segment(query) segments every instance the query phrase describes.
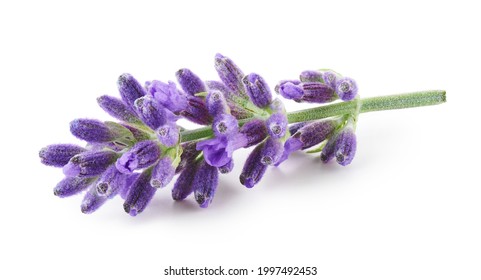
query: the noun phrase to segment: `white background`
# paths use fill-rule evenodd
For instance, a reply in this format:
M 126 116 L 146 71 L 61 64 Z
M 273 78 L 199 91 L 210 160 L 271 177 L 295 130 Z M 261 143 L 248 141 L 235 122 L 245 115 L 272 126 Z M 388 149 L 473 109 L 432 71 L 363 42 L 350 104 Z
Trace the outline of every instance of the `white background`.
M 290 277 L 294 279 L 481 279 L 481 216 L 479 111 L 480 97 L 480 15 L 474 1 L 378 1 L 245 1 L 181 1 L 161 2 L 125 1 L 68 3 L 64 1 L 5 1 L 0 4 L 1 143 L 0 238 L 0 279 L 182 279 L 162 275 L 168 266 L 246 268 L 255 270 L 259 266 L 317 266 L 317 277 Z M 440 106 L 364 114 L 358 125 L 358 153 L 351 166 L 323 165 L 313 156 L 296 154 L 282 167 L 269 170 L 263 181 L 253 189 L 245 189 L 238 181 L 241 165 L 249 151 L 237 151 L 235 171 L 223 177 L 213 204 L 207 209 L 199 209 L 191 197 L 181 204 L 171 201 L 170 188 L 159 191 L 146 211 L 135 219 L 123 213 L 121 198 L 115 198 L 93 215 L 85 215 L 80 212 L 81 195 L 62 200 L 54 196 L 51 190 L 62 177 L 60 170 L 40 165 L 38 150 L 51 143 L 80 142 L 68 133 L 68 123 L 78 117 L 110 118 L 96 106 L 95 98 L 102 94 L 116 95 L 116 80 L 119 74 L 129 72 L 142 81 L 155 79 L 170 80 L 178 68 L 188 67 L 205 79 L 216 79 L 212 58 L 218 52 L 231 57 L 246 73 L 259 72 L 273 86 L 279 79 L 294 78 L 305 69 L 331 68 L 356 79 L 363 97 L 433 89 L 446 89 L 448 102 Z M 248 277 L 214 277 L 218 279 L 279 279 L 252 275 Z M 287 102 L 289 110 L 300 109 L 298 105 Z M 208 276 L 187 279 L 213 279 Z

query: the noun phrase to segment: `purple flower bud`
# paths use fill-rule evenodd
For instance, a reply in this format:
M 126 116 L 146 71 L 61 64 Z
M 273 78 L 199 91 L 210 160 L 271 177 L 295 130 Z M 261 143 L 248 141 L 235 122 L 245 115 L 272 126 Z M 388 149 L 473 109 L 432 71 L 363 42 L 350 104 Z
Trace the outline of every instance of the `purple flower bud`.
M 348 101 L 354 99 L 357 94 L 358 90 L 357 84 L 353 79 L 346 77 L 339 79 L 336 84 L 336 92 L 339 97 L 340 98 L 344 101 Z
M 78 138 L 86 141 L 95 143 L 102 142 L 107 142 L 112 141 L 117 137 L 109 128 L 106 124 L 100 121 L 92 119 L 75 119 L 70 124 L 70 130 L 73 135 Z
M 230 110 L 227 104 L 227 102 L 225 98 L 221 92 L 216 90 L 210 90 L 207 96 L 206 97 L 206 102 L 210 115 L 214 117 L 218 116 L 222 114 L 229 114 Z
M 222 114 L 217 116 L 213 123 L 212 127 L 213 131 L 216 136 L 221 136 L 225 135 L 226 136 L 231 135 L 234 133 L 238 132 L 238 121 L 231 115 L 226 114 Z
M 299 129 L 296 134 L 293 135 L 293 137 L 298 138 L 303 144 L 302 149 L 306 149 L 316 145 L 320 143 L 329 137 L 333 132 L 339 123 L 339 120 L 325 120 L 323 121 L 318 121 L 312 122 Z
M 100 178 L 97 182 L 95 186 L 99 195 L 104 196 L 111 198 L 118 194 L 125 186 L 128 175 L 119 172 L 115 166 L 116 165 L 112 165 L 102 174 Z
M 335 89 L 336 87 L 338 76 L 339 75 L 331 71 L 327 71 L 322 73 L 322 78 L 325 84 L 326 84 L 332 88 Z
M 294 85 L 300 85 L 301 83 L 301 81 L 297 80 L 281 80 L 275 87 L 274 89 L 276 93 L 280 94 L 281 86 L 285 84 L 290 83 Z
M 272 95 L 268 85 L 265 81 L 259 74 L 251 73 L 243 78 L 244 83 L 246 91 L 252 102 L 258 107 L 262 108 L 267 106 L 271 103 L 272 99 Z
M 284 98 L 288 99 L 292 99 L 296 100 L 301 98 L 304 94 L 304 90 L 303 90 L 301 85 L 299 84 L 295 84 L 290 81 L 285 81 L 287 82 L 282 82 L 278 87 L 278 93 L 281 94 Z
M 198 167 L 198 162 L 193 162 L 192 165 L 182 171 L 179 176 L 173 187 L 172 192 L 172 198 L 177 201 L 178 200 L 183 200 L 193 192 L 193 186 L 195 175 L 197 171 Z
M 181 87 L 184 91 L 186 93 L 190 95 L 195 95 L 196 93 L 205 92 L 207 91 L 205 86 L 201 79 L 189 69 L 184 68 L 179 70 L 176 73 L 176 77 Z
M 178 126 L 174 123 L 165 123 L 167 124 L 161 126 L 156 130 L 156 134 L 159 141 L 164 145 L 168 147 L 171 147 L 177 145 L 179 141 L 180 136 L 180 132 Z
M 336 150 L 336 141 L 338 134 L 339 133 L 336 133 L 329 138 L 320 155 L 320 158 L 323 163 L 327 163 L 328 162 L 333 158 L 334 158 Z
M 197 97 L 189 97 L 188 100 L 188 105 L 181 112 L 180 110 L 180 115 L 181 115 L 191 121 L 198 124 L 205 125 L 211 123 L 212 119 L 211 115 L 209 113 L 207 106 L 201 98 Z
M 115 165 L 120 172 L 126 174 L 131 174 L 134 170 L 148 167 L 155 163 L 159 158 L 161 154 L 161 149 L 156 141 L 147 140 L 136 143 L 130 150 L 125 153 L 116 161 Z
M 239 131 L 242 134 L 247 138 L 247 142 L 244 148 L 246 148 L 257 144 L 264 140 L 267 136 L 268 132 L 266 127 L 265 122 L 259 119 L 253 119 L 242 126 Z
M 178 114 L 183 110 L 188 107 L 188 97 L 189 96 L 178 90 L 174 82 L 170 81 L 169 80 L 168 84 L 163 82 L 155 80 L 151 82 L 146 82 L 146 86 L 147 90 L 154 99 L 158 101 L 162 106 L 175 113 Z
M 157 189 L 150 185 L 151 173 L 152 173 L 150 169 L 144 170 L 132 184 L 129 189 L 126 199 L 123 206 L 126 213 L 132 216 L 135 216 L 143 211 L 146 207 L 153 197 Z
M 228 163 L 223 166 L 219 167 L 218 168 L 219 172 L 222 174 L 226 174 L 231 172 L 234 166 L 234 161 L 231 159 Z
M 155 100 L 149 96 L 145 96 L 135 100 L 134 105 L 136 111 L 138 115 L 145 124 L 154 130 L 160 126 L 166 124 L 167 120 L 165 109 Z
M 242 172 L 240 176 L 240 183 L 248 188 L 251 188 L 259 182 L 267 169 L 267 165 L 261 163 L 262 153 L 265 143 L 262 143 L 255 147 L 255 149 L 251 152 L 244 165 Z
M 67 176 L 72 177 L 76 176 L 81 177 L 91 177 L 96 176 L 101 174 L 113 163 L 114 163 L 118 156 L 115 152 L 107 150 L 102 150 L 100 151 L 89 151 L 76 155 L 70 159 L 67 165 L 63 166 L 63 173 Z
M 356 152 L 356 148 L 357 144 L 356 137 L 352 128 L 348 127 L 341 131 L 336 140 L 335 148 L 335 152 L 336 160 L 340 165 L 345 166 L 351 163 L 354 157 Z
M 268 131 L 271 137 L 276 138 L 281 138 L 285 136 L 288 124 L 288 121 L 286 115 L 282 113 L 274 113 L 276 114 L 272 114 L 267 120 L 267 123 Z
M 104 95 L 97 98 L 97 102 L 102 109 L 111 116 L 119 120 L 129 123 L 140 123 L 140 121 L 135 114 L 123 101 L 115 97 Z
M 101 195 L 98 193 L 96 187 L 91 187 L 87 193 L 85 195 L 81 204 L 81 209 L 82 213 L 86 214 L 90 214 L 94 212 L 98 209 L 108 200 L 107 196 Z
M 215 193 L 218 183 L 218 172 L 217 168 L 208 164 L 202 160 L 194 178 L 193 185 L 195 199 L 201 208 L 206 208 L 211 203 Z
M 55 145 L 50 145 L 41 149 L 39 153 L 39 157 L 41 158 L 41 162 L 46 165 L 51 166 L 58 167 L 62 167 L 67 164 L 72 157 L 78 154 L 86 151 L 86 149 L 76 145 L 70 144 L 53 144 Z
M 337 99 L 334 89 L 327 85 L 322 83 L 316 82 L 302 83 L 302 87 L 304 94 L 300 99 L 295 101 L 301 102 L 301 101 L 313 103 L 326 103 L 331 102 Z
M 168 156 L 161 158 L 152 171 L 152 177 L 150 183 L 153 187 L 158 188 L 162 188 L 168 185 L 173 178 L 175 174 L 175 169 L 176 169 L 173 165 L 172 158 Z
M 134 112 L 134 104 L 135 100 L 147 94 L 144 89 L 136 79 L 131 75 L 126 73 L 121 75 L 118 79 L 117 85 L 122 99 L 127 106 Z
M 312 70 L 306 70 L 308 71 L 304 71 L 300 74 L 300 78 L 301 82 L 321 82 L 323 81 L 322 77 L 322 73 L 320 71 Z
M 189 142 L 185 142 L 181 144 L 182 150 L 181 159 L 179 164 L 176 169 L 175 174 L 179 173 L 194 162 L 197 157 L 201 152 L 201 151 L 196 149 L 197 141 L 191 141 Z
M 140 173 L 132 173 L 131 175 L 127 175 L 126 181 L 122 189 L 120 189 L 119 193 L 121 198 L 125 200 L 130 189 L 130 188 L 140 175 Z
M 244 74 L 236 64 L 230 59 L 220 54 L 216 54 L 215 59 L 215 68 L 219 76 L 222 81 L 232 92 L 237 94 L 240 96 L 245 98 L 244 89 L 242 81 Z
M 54 189 L 54 195 L 58 196 L 59 197 L 66 197 L 74 195 L 84 190 L 92 184 L 94 183 L 95 179 L 96 178 L 89 178 L 71 177 L 67 177 L 58 183 Z
M 268 138 L 265 144 L 261 153 L 261 163 L 265 165 L 273 165 L 280 160 L 280 159 L 283 154 L 284 150 L 283 143 L 277 139 L 272 138 Z

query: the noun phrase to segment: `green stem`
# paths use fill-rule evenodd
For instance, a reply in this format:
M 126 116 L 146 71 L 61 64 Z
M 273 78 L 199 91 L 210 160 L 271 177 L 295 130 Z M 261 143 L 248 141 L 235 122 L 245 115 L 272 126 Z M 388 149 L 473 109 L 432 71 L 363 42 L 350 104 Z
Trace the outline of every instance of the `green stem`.
M 423 91 L 404 94 L 392 95 L 360 99 L 361 105 L 360 113 L 417 107 L 436 105 L 446 102 L 446 92 L 441 90 L 431 90 L 429 91 Z M 323 119 L 329 117 L 345 115 L 355 110 L 357 101 L 353 101 L 343 102 L 292 112 L 287 115 L 289 123 L 293 123 Z M 182 132 L 182 141 L 190 141 L 208 137 L 213 135 L 212 131 L 210 127 L 205 127 L 192 130 L 187 130 Z M 251 119 L 239 120 L 242 125 Z

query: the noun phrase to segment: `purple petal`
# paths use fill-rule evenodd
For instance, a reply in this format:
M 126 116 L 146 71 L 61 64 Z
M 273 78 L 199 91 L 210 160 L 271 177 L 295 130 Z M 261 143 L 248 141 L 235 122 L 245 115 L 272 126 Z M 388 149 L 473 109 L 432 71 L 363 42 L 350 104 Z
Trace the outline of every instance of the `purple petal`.
M 301 85 L 297 85 L 293 83 L 289 82 L 285 82 L 279 86 L 279 94 L 281 94 L 284 98 L 288 99 L 292 99 L 296 100 L 301 98 L 304 94 L 304 90 L 303 90 Z
M 161 153 L 161 149 L 156 141 L 146 140 L 137 143 L 128 151 L 121 156 L 117 161 L 115 165 L 120 172 L 126 174 L 131 174 L 134 170 L 148 167 L 155 163 L 159 158 Z

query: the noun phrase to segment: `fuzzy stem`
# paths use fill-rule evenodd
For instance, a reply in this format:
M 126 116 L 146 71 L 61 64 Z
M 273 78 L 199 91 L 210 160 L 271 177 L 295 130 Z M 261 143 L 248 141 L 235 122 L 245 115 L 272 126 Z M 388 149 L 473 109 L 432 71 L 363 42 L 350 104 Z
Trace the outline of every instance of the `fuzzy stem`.
M 361 104 L 360 113 L 417 107 L 436 105 L 446 102 L 446 92 L 441 90 L 431 90 L 402 94 L 365 98 L 360 100 Z M 329 117 L 345 115 L 355 110 L 357 101 L 342 102 L 293 112 L 287 114 L 289 123 L 317 120 Z M 207 137 L 213 135 L 212 131 L 210 127 L 205 127 L 192 130 L 187 130 L 182 132 L 182 141 L 190 141 Z M 251 119 L 239 120 L 239 122 L 242 125 Z

